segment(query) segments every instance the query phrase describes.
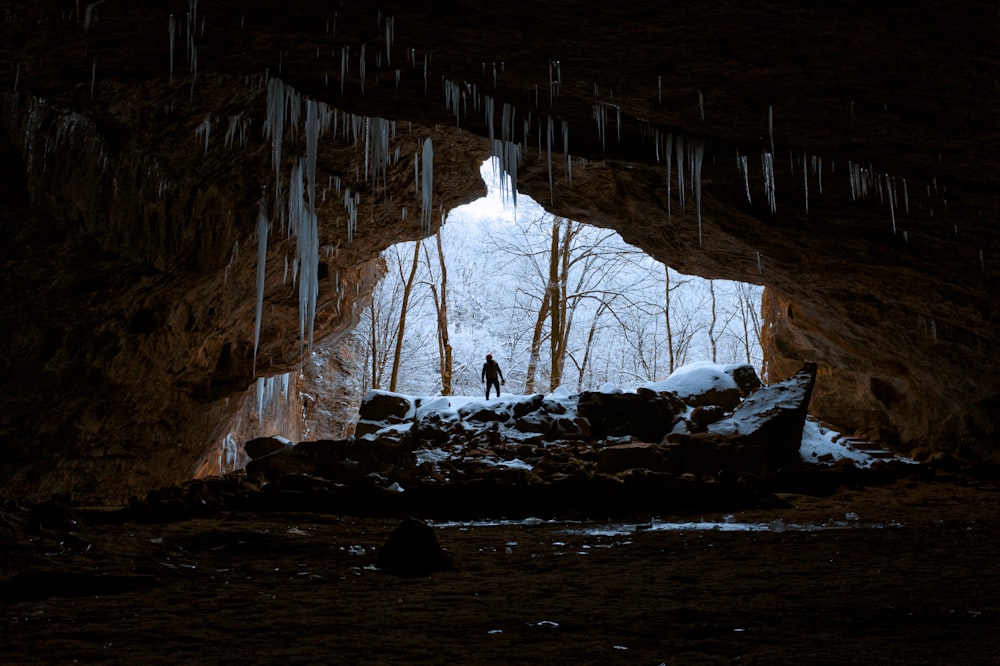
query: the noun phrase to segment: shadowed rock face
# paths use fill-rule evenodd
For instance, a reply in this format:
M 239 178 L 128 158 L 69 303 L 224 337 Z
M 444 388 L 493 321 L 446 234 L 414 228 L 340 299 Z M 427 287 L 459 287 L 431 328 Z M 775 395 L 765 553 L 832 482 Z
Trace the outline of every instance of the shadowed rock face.
M 812 9 L 790 2 L 755 3 L 627 3 L 435 3 L 433 15 L 399 2 L 380 6 L 205 2 L 188 30 L 188 3 L 102 3 L 83 16 L 67 3 L 14 1 L 0 9 L 0 216 L 4 231 L 0 339 L 0 494 L 45 494 L 61 490 L 108 500 L 189 478 L 239 416 L 253 378 L 295 370 L 302 355 L 297 294 L 284 270 L 296 247 L 276 211 L 273 143 L 264 137 L 267 77 L 278 76 L 302 95 L 338 109 L 337 135 L 321 139 L 316 168 L 320 256 L 314 344 L 336 348 L 382 271 L 377 252 L 393 243 L 424 236 L 413 159 L 429 136 L 434 149 L 431 227 L 447 209 L 483 194 L 477 166 L 490 152 L 487 97 L 493 100 L 493 136 L 522 144 L 516 185 L 559 215 L 610 228 L 682 272 L 764 284 L 765 376 L 782 379 L 810 360 L 819 366 L 810 412 L 834 424 L 897 444 L 965 451 L 995 464 L 1000 382 L 996 359 L 998 174 L 996 6 L 981 1 L 923 3 L 919 10 L 851 2 Z M 254 360 L 257 210 L 263 194 L 270 221 L 260 345 Z M 373 173 L 367 141 L 365 117 L 395 120 L 384 175 Z M 285 130 L 280 173 L 285 193 L 293 163 L 305 154 L 304 109 L 297 133 Z M 358 195 L 357 227 L 348 241 L 345 190 Z M 768 199 L 767 154 L 773 155 L 774 207 Z M 168 26 L 171 12 L 176 21 L 172 82 Z M 677 179 L 680 167 L 685 175 L 683 207 Z

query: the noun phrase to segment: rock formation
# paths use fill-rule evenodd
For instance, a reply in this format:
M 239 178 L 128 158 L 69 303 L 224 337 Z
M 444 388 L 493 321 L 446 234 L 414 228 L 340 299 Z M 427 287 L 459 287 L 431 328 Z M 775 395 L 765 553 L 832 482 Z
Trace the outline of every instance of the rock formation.
M 561 215 L 608 228 L 684 273 L 764 284 L 765 381 L 790 376 L 807 360 L 818 364 L 811 412 L 836 425 L 899 447 L 929 446 L 996 463 L 1000 383 L 996 360 L 998 168 L 996 7 L 974 0 L 900 7 L 857 2 L 806 8 L 789 1 L 750 6 L 661 3 L 435 3 L 433 13 L 407 5 L 229 2 L 89 3 L 13 0 L 0 9 L 0 217 L 5 233 L 0 311 L 0 494 L 46 496 L 55 491 L 111 501 L 216 468 L 227 433 L 250 439 L 257 411 L 257 381 L 290 373 L 290 384 L 309 381 L 302 364 L 312 349 L 336 350 L 382 270 L 377 253 L 392 243 L 427 235 L 448 209 L 483 193 L 477 165 L 494 153 L 516 179 L 516 187 Z M 265 254 L 258 319 L 258 249 Z

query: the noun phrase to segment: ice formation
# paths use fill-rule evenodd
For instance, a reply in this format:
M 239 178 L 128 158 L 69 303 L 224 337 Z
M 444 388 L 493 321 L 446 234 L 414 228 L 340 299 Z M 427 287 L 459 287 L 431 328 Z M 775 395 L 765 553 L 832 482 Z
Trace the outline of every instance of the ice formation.
M 268 221 L 266 210 L 266 201 L 262 199 L 259 206 L 257 225 L 258 257 L 256 284 L 256 298 L 253 367 L 256 372 L 256 360 L 260 337 L 262 315 L 267 247 Z
M 422 210 L 421 208 L 423 226 L 426 231 L 430 230 L 432 217 L 433 195 L 433 149 L 431 137 L 427 137 L 423 144 L 422 155 L 421 192 Z

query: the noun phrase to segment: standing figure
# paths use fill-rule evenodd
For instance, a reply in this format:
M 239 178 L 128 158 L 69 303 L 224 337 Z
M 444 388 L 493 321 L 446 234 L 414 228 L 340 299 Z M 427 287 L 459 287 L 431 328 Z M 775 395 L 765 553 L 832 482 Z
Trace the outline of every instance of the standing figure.
M 485 383 L 486 387 L 485 391 L 487 400 L 489 399 L 492 385 L 496 387 L 496 394 L 499 399 L 500 393 L 500 385 L 506 383 L 498 364 L 493 358 L 491 354 L 487 354 L 481 375 L 481 381 Z

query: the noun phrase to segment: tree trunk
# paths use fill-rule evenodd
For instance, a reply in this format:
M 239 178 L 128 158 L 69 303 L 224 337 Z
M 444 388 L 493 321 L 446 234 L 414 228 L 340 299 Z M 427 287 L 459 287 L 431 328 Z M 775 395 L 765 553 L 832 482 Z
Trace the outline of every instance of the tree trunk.
M 717 307 L 714 280 L 709 279 L 708 283 L 711 302 L 711 312 L 710 323 L 708 333 L 711 349 L 711 358 L 713 363 L 717 363 L 717 338 L 715 330 L 717 319 Z
M 551 391 L 558 387 L 561 382 L 561 355 L 564 342 L 562 338 L 563 328 L 562 316 L 564 312 L 561 300 L 562 286 L 560 276 L 560 235 L 562 220 L 555 217 L 552 227 L 549 266 L 548 296 L 549 300 L 551 369 L 549 390 Z
M 448 396 L 452 394 L 452 381 L 453 373 L 452 350 L 449 337 L 447 310 L 447 270 L 443 250 L 440 227 L 435 234 L 441 272 L 439 305 L 437 310 L 441 381 L 442 385 L 442 396 Z
M 547 294 L 541 298 L 539 308 L 534 326 L 533 333 L 530 345 L 528 365 L 526 370 L 525 393 L 531 395 L 535 393 L 535 377 L 540 356 L 540 351 L 543 340 L 544 326 L 545 321 L 548 315 L 549 302 Z
M 376 308 L 373 302 L 369 310 L 371 314 L 370 319 L 370 349 L 372 365 L 371 380 L 373 389 L 379 389 L 380 385 L 378 369 L 378 356 L 377 323 Z
M 669 266 L 664 263 L 665 285 L 665 302 L 664 311 L 669 357 L 669 373 L 672 374 L 675 369 L 675 356 L 673 334 L 670 315 L 670 305 L 671 301 L 670 290 L 670 281 Z
M 420 243 L 414 243 L 413 259 L 410 272 L 404 286 L 395 346 L 389 386 L 389 390 L 393 392 L 397 390 L 398 373 L 403 345 L 404 332 L 410 297 L 418 266 Z

